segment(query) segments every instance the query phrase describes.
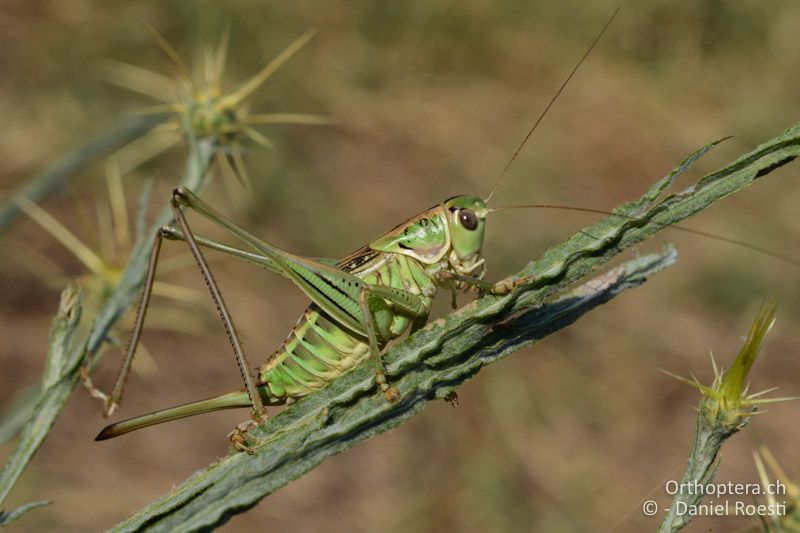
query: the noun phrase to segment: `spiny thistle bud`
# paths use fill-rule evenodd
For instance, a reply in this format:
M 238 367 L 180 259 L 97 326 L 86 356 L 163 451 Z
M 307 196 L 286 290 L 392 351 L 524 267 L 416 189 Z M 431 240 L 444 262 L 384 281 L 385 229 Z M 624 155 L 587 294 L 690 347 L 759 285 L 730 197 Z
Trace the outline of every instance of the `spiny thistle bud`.
M 708 425 L 727 434 L 733 433 L 745 425 L 751 416 L 757 413 L 759 404 L 790 400 L 796 398 L 762 398 L 763 395 L 775 389 L 771 389 L 748 395 L 748 379 L 749 373 L 759 353 L 764 340 L 774 323 L 778 302 L 776 298 L 771 298 L 762 302 L 743 345 L 729 370 L 719 369 L 712 353 L 711 358 L 715 376 L 712 386 L 703 385 L 693 376 L 691 380 L 666 372 L 669 374 L 699 390 L 704 395 L 699 407 L 700 414 Z
M 173 116 L 171 122 L 153 131 L 151 135 L 156 136 L 158 146 L 147 148 L 148 153 L 154 155 L 180 141 L 181 136 L 197 139 L 212 139 L 218 148 L 217 161 L 224 178 L 234 178 L 247 188 L 249 184 L 249 178 L 241 156 L 243 139 L 247 138 L 266 148 L 273 148 L 273 142 L 253 126 L 269 124 L 327 124 L 331 121 L 323 116 L 299 113 L 249 113 L 249 101 L 254 94 L 278 69 L 311 39 L 313 32 L 307 32 L 292 43 L 259 71 L 237 88 L 226 92 L 224 79 L 230 29 L 226 27 L 217 46 L 205 48 L 199 56 L 203 60 L 190 69 L 177 52 L 155 29 L 147 26 L 158 45 L 172 62 L 176 72 L 174 79 L 144 68 L 111 61 L 107 68 L 111 82 L 157 100 L 160 104 L 147 108 L 148 112 L 167 113 Z M 141 162 L 142 158 L 125 155 L 121 158 Z M 127 148 L 133 150 L 141 147 L 132 146 Z

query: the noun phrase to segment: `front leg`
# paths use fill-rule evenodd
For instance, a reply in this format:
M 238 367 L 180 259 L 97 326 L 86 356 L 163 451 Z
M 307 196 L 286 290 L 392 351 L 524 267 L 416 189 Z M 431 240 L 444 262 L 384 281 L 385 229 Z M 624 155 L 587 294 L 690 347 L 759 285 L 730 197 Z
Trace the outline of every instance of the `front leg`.
M 439 281 L 445 283 L 453 281 L 459 282 L 469 286 L 477 288 L 481 292 L 500 296 L 508 294 L 514 289 L 531 281 L 533 276 L 525 276 L 516 280 L 506 279 L 494 284 L 480 279 L 452 272 L 447 270 L 444 270 L 439 273 Z

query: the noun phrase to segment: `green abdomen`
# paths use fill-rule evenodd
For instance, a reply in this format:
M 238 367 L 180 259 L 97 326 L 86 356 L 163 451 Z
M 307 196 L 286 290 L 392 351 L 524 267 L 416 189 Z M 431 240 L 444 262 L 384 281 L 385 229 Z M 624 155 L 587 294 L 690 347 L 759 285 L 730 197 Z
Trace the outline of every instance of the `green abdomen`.
M 272 396 L 277 399 L 303 396 L 326 386 L 330 381 L 352 369 L 371 356 L 367 338 L 342 327 L 313 302 L 305 311 L 284 342 L 259 370 L 259 384 L 266 384 Z M 420 295 L 429 311 L 435 291 L 435 286 L 425 271 L 424 266 L 412 258 L 390 254 L 380 254 L 367 263 L 360 264 L 358 271 L 351 272 L 369 283 L 396 287 Z M 389 340 L 399 337 L 409 328 L 412 318 L 396 312 L 392 319 L 390 337 L 379 344 L 381 351 Z

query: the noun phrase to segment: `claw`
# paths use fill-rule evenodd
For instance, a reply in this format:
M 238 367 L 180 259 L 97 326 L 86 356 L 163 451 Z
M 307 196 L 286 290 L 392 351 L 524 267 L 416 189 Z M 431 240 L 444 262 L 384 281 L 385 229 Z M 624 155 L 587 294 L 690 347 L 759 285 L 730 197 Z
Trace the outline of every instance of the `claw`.
M 513 282 L 513 287 L 518 287 L 523 285 L 533 280 L 534 276 L 527 275 L 520 278 Z
M 255 454 L 255 449 L 247 445 L 248 433 L 253 427 L 257 427 L 258 424 L 255 420 L 251 419 L 237 425 L 232 432 L 228 434 L 228 437 L 233 446 L 237 451 L 244 452 L 250 455 Z
M 88 366 L 80 366 L 79 373 L 82 384 L 88 391 L 90 396 L 93 398 L 99 399 L 103 404 L 103 416 L 107 418 L 111 416 L 115 411 L 119 404 L 115 402 L 112 402 L 110 397 L 99 389 L 94 386 L 90 376 L 90 371 Z
M 237 451 L 247 453 L 248 455 L 252 455 L 255 453 L 255 449 L 251 447 L 246 444 L 247 438 L 244 432 L 240 431 L 238 428 L 229 434 L 229 439 L 234 447 Z
M 251 455 L 255 453 L 256 449 L 247 445 L 248 435 L 249 431 L 263 423 L 267 420 L 267 413 L 263 410 L 260 411 L 254 410 L 250 419 L 237 425 L 232 432 L 227 435 L 229 439 L 236 450 Z
M 514 289 L 530 282 L 533 278 L 533 276 L 524 276 L 516 280 L 512 281 L 509 278 L 497 283 L 492 289 L 490 293 L 501 296 L 510 293 Z
M 389 386 L 383 392 L 384 395 L 387 401 L 394 403 L 400 400 L 401 396 L 399 392 L 396 388 Z
M 103 416 L 107 418 L 113 415 L 119 405 L 119 404 L 110 400 L 110 398 L 105 398 L 103 412 Z

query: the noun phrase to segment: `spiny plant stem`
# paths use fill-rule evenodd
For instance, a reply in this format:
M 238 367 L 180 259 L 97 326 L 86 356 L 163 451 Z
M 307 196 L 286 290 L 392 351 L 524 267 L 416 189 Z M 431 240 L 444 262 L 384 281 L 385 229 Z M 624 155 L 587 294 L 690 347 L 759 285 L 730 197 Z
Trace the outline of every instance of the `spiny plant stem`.
M 72 340 L 58 355 L 58 363 L 52 363 L 52 346 L 42 386 L 36 398 L 32 416 L 23 428 L 21 437 L 0 476 L 0 505 L 42 443 L 78 381 L 80 367 L 87 353 L 91 354 L 96 363 L 102 345 L 106 340 L 111 329 L 136 298 L 144 280 L 152 247 L 150 239 L 161 226 L 171 221 L 171 208 L 166 204 L 144 236 L 140 238 L 132 252 L 121 280 L 95 317 L 90 317 L 93 321 L 92 326 L 85 338 Z M 213 140 L 189 138 L 190 151 L 180 184 L 200 192 L 205 184 L 209 166 L 215 155 L 216 148 Z M 47 385 L 51 381 L 48 376 L 57 376 L 56 388 Z
M 697 416 L 694 438 L 687 467 L 679 487 L 702 485 L 704 486 L 713 480 L 719 467 L 717 456 L 723 443 L 733 433 L 718 425 L 709 423 L 702 413 Z M 702 492 L 691 490 L 679 490 L 674 497 L 668 512 L 660 526 L 659 533 L 671 533 L 679 531 L 687 525 L 694 515 L 687 512 L 682 511 L 700 503 L 704 497 Z

